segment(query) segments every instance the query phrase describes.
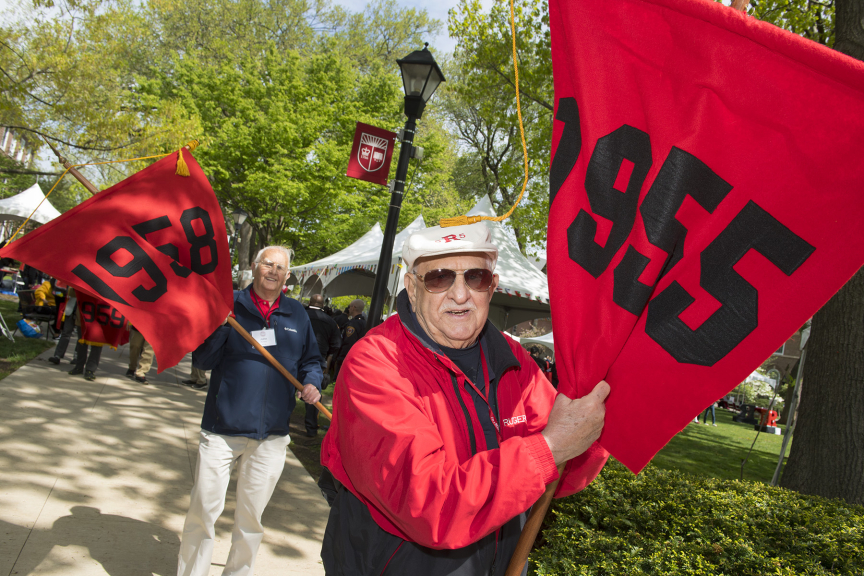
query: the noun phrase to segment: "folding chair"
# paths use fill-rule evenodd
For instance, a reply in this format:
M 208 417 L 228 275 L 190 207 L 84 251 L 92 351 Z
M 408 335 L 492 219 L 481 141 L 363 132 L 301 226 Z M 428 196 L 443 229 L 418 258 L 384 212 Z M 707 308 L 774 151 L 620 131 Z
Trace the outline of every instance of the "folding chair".
M 46 323 L 47 327 L 44 333 L 46 339 L 53 338 L 56 333 L 54 326 L 56 319 L 56 313 L 48 313 L 36 311 L 29 311 L 26 309 L 35 305 L 34 290 L 18 290 L 20 312 L 23 318 L 34 321 L 39 324 Z M 17 325 L 15 331 L 18 330 Z

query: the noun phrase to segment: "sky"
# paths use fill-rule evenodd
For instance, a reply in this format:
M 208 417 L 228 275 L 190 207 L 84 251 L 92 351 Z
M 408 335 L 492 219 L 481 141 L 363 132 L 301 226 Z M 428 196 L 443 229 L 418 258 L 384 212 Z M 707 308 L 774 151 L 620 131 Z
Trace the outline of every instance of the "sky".
M 427 40 L 436 51 L 452 53 L 457 43 L 447 33 L 448 10 L 458 5 L 458 0 L 397 0 L 397 5 L 407 8 L 426 9 L 430 16 L 441 21 L 443 25 L 443 30 L 437 38 Z M 334 4 L 340 5 L 353 12 L 361 12 L 369 0 L 332 0 Z M 488 11 L 494 0 L 482 0 L 483 11 Z M 0 4 L 5 1 L 0 0 Z

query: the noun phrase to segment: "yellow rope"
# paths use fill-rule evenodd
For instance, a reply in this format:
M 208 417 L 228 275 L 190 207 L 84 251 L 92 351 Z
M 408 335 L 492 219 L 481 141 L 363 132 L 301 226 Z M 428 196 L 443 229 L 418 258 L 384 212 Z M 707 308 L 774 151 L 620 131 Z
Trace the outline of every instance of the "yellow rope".
M 519 76 L 517 58 L 515 16 L 514 0 L 510 0 L 511 31 L 512 45 L 512 54 L 514 69 L 515 86 L 517 109 L 524 164 L 524 179 L 520 193 L 514 205 L 502 216 L 469 216 L 465 215 L 452 218 L 443 218 L 438 222 L 442 228 L 447 227 L 470 224 L 484 220 L 496 221 L 500 222 L 511 216 L 516 207 L 521 202 L 527 186 L 529 175 L 528 155 L 521 110 L 519 83 Z
M 42 200 L 10 238 L 7 242 L 7 244 L 12 242 L 26 225 L 41 205 L 47 199 L 70 169 L 83 166 L 100 165 L 127 162 L 157 158 L 162 158 L 173 153 L 172 151 L 168 153 L 127 159 L 89 163 L 74 164 L 65 170 Z M 189 176 L 188 168 L 182 158 L 182 147 L 178 152 L 178 161 L 177 174 L 184 176 Z M 186 146 L 192 152 L 199 144 L 198 139 L 188 142 Z M 181 163 L 186 172 L 185 174 L 181 174 Z

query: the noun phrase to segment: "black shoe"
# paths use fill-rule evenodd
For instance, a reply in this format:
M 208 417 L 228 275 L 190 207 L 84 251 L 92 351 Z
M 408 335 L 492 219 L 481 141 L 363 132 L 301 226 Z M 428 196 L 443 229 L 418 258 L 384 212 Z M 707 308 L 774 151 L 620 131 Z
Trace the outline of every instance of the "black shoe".
M 317 430 L 315 431 L 306 430 L 305 435 L 307 437 L 314 438 L 312 437 L 317 437 Z
M 133 377 L 134 381 L 145 385 L 149 384 L 149 383 L 146 377 L 134 375 Z
M 79 375 L 83 374 L 83 369 L 76 366 L 72 370 L 68 371 L 69 375 Z
M 73 357 L 69 362 L 69 364 L 73 364 L 73 365 L 77 363 L 77 357 Z
M 94 372 L 93 371 L 87 370 L 84 375 L 85 380 L 91 381 L 95 381 L 96 377 Z
M 136 378 L 135 377 L 135 370 L 133 369 L 128 369 L 125 374 L 126 377 L 132 379 Z
M 181 383 L 188 386 L 193 387 L 198 384 L 196 380 L 186 379 L 188 380 L 183 380 Z
M 59 357 L 53 356 L 49 358 L 48 361 L 52 363 L 52 364 L 59 365 L 61 360 Z
M 205 381 L 204 383 L 200 384 L 194 383 L 196 384 L 192 384 L 193 389 L 201 390 L 207 388 L 208 384 L 209 383 Z

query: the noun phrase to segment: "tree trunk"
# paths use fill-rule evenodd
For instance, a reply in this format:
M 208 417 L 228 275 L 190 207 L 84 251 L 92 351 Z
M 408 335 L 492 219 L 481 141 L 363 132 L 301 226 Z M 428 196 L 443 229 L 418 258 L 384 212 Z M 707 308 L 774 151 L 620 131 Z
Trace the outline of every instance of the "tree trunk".
M 864 269 L 862 269 L 814 316 L 809 340 L 800 407 L 791 452 L 780 483 L 784 487 L 804 493 L 845 500 L 850 503 L 864 504 Z
M 835 6 L 835 49 L 860 60 L 864 60 L 864 0 L 837 0 Z
M 862 269 L 814 316 L 804 371 L 804 380 L 794 440 L 787 465 L 780 482 L 782 486 L 804 493 L 845 499 L 848 503 L 864 504 L 864 269 Z M 835 6 L 835 49 L 864 61 L 864 0 L 837 0 Z

